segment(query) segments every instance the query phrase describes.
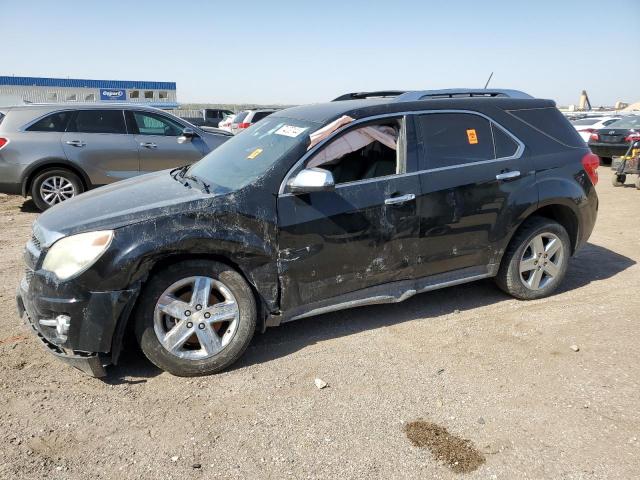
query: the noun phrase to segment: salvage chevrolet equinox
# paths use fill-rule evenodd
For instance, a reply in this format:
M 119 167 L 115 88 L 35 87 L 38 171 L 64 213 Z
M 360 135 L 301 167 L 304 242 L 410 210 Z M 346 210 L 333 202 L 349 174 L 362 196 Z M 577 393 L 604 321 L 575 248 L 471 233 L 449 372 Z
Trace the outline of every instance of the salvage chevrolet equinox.
M 570 257 L 587 241 L 595 224 L 598 202 L 595 189 L 598 161 L 552 101 L 536 99 L 514 90 L 445 90 L 433 91 L 350 93 L 328 103 L 290 108 L 271 114 L 191 166 L 147 174 L 93 190 L 49 209 L 37 219 L 25 251 L 26 272 L 17 293 L 18 310 L 50 352 L 92 375 L 103 376 L 106 365 L 117 363 L 125 339 L 134 335 L 147 358 L 160 368 L 179 376 L 209 375 L 228 367 L 242 355 L 256 331 L 297 319 L 356 306 L 402 301 L 418 293 L 494 276 L 499 288 L 520 300 L 537 299 L 550 295 L 563 281 Z

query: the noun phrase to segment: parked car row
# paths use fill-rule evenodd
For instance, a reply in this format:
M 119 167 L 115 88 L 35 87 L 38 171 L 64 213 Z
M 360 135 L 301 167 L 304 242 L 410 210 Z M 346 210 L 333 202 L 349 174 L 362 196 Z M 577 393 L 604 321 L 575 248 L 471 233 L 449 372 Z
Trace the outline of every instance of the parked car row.
M 205 109 L 196 110 L 174 109 L 167 111 L 185 120 L 194 125 L 201 127 L 219 127 L 220 122 L 221 122 L 228 117 L 235 114 L 231 110 L 215 108 L 203 108 Z
M 589 139 L 588 144 L 592 152 L 599 156 L 605 163 L 611 163 L 613 156 L 624 156 L 630 145 L 634 142 L 640 141 L 640 115 L 629 115 L 591 133 Z
M 595 224 L 598 202 L 596 191 L 598 160 L 552 102 L 510 90 L 448 90 L 349 94 L 336 101 L 274 112 L 249 112 L 237 123 L 253 123 L 258 113 L 270 114 L 233 138 L 215 136 L 220 145 L 195 164 L 131 178 L 86 193 L 47 210 L 36 220 L 25 254 L 26 271 L 17 294 L 18 310 L 46 347 L 61 359 L 96 376 L 105 375 L 105 365 L 118 362 L 124 339 L 134 335 L 150 362 L 176 375 L 191 376 L 216 373 L 238 360 L 255 334 L 269 326 L 354 306 L 400 302 L 418 293 L 492 277 L 503 291 L 522 300 L 545 298 L 559 287 L 567 271 L 570 257 L 586 243 Z M 215 146 L 207 133 L 183 125 L 157 112 L 120 109 L 45 111 L 36 116 L 3 110 L 9 141 L 3 149 L 29 144 L 39 154 L 46 150 L 92 151 L 92 162 L 74 162 L 84 166 L 113 157 L 111 141 L 131 139 L 130 156 L 145 154 L 167 136 L 177 145 L 204 143 L 197 155 Z M 129 177 L 140 172 L 140 163 L 120 161 L 101 172 L 104 183 L 117 171 Z M 67 187 L 52 184 L 56 195 Z
M 600 158 L 602 163 L 610 164 L 613 157 L 621 156 L 625 154 L 631 143 L 640 140 L 640 115 L 631 114 L 624 116 L 592 116 L 578 119 L 571 122 L 574 127 L 583 139 L 589 146 L 592 152 Z

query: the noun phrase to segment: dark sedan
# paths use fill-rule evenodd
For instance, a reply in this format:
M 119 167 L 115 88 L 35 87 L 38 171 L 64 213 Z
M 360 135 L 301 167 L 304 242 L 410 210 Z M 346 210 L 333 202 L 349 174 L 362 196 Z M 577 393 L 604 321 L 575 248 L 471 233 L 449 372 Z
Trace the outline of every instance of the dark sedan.
M 631 115 L 623 118 L 607 126 L 592 133 L 589 139 L 588 144 L 592 152 L 601 158 L 602 162 L 610 163 L 613 156 L 623 156 L 627 151 L 631 142 L 640 141 L 640 115 Z

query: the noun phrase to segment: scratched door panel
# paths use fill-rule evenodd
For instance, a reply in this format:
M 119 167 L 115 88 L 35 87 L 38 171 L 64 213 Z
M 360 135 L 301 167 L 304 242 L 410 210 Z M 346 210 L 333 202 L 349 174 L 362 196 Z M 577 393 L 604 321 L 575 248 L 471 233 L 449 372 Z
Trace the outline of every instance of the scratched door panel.
M 295 195 L 285 194 L 278 198 L 279 232 L 279 268 L 283 286 L 282 301 L 284 310 L 391 281 L 412 278 L 415 261 L 419 227 L 415 200 L 395 205 L 385 205 L 385 199 L 395 196 L 418 193 L 419 181 L 415 176 L 392 176 L 370 181 L 339 185 L 334 191 Z

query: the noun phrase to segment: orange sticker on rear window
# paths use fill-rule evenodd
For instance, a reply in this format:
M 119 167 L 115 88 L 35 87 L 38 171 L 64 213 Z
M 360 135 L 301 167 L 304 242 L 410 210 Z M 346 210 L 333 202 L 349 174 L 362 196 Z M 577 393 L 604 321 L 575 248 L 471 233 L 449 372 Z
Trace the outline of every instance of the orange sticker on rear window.
M 469 144 L 476 144 L 478 143 L 478 139 L 477 134 L 475 129 L 467 129 L 466 131 L 468 139 Z

